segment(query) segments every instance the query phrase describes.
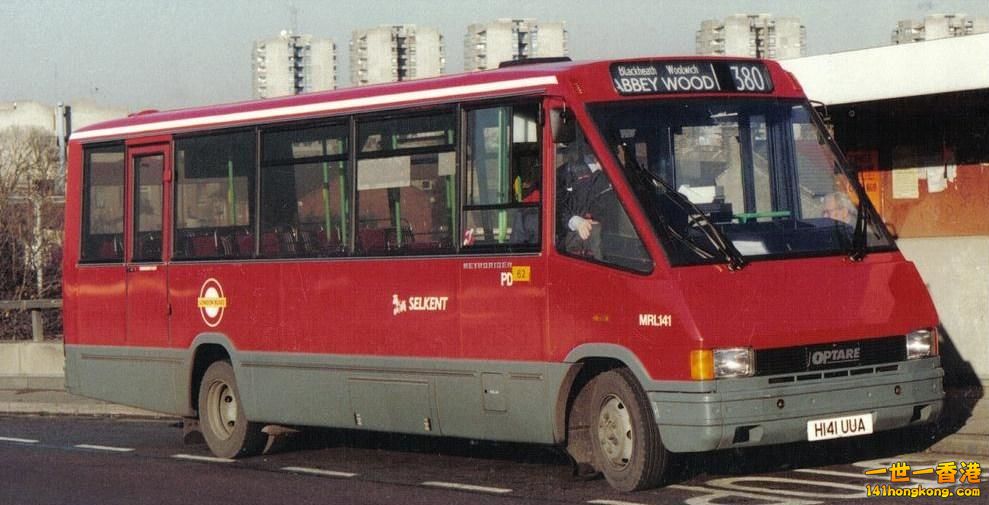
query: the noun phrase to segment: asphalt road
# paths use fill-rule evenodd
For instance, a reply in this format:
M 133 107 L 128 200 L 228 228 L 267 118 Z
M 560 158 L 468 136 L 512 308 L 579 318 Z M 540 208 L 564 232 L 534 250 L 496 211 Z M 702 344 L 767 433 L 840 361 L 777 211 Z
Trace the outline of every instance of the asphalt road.
M 616 493 L 601 479 L 582 480 L 573 477 L 568 461 L 557 449 L 530 445 L 479 443 L 468 441 L 315 429 L 285 438 L 265 456 L 233 461 L 212 459 L 204 445 L 182 445 L 180 426 L 168 421 L 50 417 L 1 417 L 0 422 L 0 505 L 60 504 L 179 504 L 202 503 L 271 504 L 504 504 L 529 503 L 622 505 L 629 504 L 731 504 L 902 503 L 906 497 L 868 497 L 866 485 L 933 489 L 938 493 L 977 489 L 982 497 L 921 497 L 910 503 L 986 503 L 989 499 L 989 479 L 983 477 L 980 485 L 937 484 L 937 474 L 915 475 L 906 483 L 893 485 L 888 476 L 863 474 L 866 469 L 887 468 L 896 462 L 906 462 L 914 471 L 944 462 L 962 463 L 963 457 L 909 452 L 923 446 L 923 432 L 910 432 L 815 445 L 799 444 L 770 449 L 725 452 L 680 459 L 673 482 L 666 487 L 632 494 Z

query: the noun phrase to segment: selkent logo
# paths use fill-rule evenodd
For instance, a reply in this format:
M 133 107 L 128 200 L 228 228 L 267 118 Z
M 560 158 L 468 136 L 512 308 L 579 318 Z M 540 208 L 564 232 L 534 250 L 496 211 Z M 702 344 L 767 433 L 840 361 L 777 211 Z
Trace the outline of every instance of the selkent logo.
M 849 348 L 826 350 L 815 351 L 810 354 L 809 359 L 811 365 L 817 366 L 840 363 L 853 362 L 860 360 L 861 350 L 859 346 Z

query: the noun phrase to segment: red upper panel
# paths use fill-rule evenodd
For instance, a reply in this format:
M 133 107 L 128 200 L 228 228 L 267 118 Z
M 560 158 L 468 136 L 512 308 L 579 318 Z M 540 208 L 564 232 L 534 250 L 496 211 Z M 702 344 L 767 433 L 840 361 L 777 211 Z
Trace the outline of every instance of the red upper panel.
M 401 106 L 437 104 L 467 98 L 532 93 L 567 96 L 576 102 L 641 99 L 637 96 L 623 97 L 617 93 L 611 79 L 609 68 L 614 62 L 659 61 L 744 61 L 739 58 L 673 57 L 657 57 L 610 61 L 544 63 L 394 83 L 357 87 L 270 99 L 160 112 L 147 112 L 88 126 L 73 133 L 72 140 L 85 142 L 159 133 L 183 131 L 334 115 L 357 111 L 384 110 Z M 794 79 L 774 62 L 765 61 L 775 87 L 773 96 L 802 97 L 802 91 Z

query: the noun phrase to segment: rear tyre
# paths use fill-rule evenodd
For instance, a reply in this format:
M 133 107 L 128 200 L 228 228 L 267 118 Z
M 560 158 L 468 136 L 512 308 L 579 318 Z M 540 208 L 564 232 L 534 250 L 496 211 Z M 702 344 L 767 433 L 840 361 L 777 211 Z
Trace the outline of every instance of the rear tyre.
M 200 419 L 200 428 L 208 446 L 214 455 L 224 458 L 234 458 L 258 454 L 264 449 L 268 436 L 261 432 L 263 425 L 246 420 L 232 365 L 227 361 L 217 361 L 210 365 L 204 375 L 200 386 L 198 403 Z
M 627 368 L 620 368 L 597 375 L 588 385 L 591 389 L 591 407 L 588 411 L 594 465 L 605 477 L 611 486 L 620 491 L 627 492 L 654 487 L 660 484 L 668 466 L 669 456 L 662 442 L 646 396 L 632 373 Z

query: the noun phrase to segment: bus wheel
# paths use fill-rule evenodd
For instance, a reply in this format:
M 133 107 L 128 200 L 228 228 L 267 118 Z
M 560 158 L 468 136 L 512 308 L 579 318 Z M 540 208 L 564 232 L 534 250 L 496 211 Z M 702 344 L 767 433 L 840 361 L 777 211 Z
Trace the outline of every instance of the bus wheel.
M 601 471 L 611 486 L 621 491 L 634 491 L 657 486 L 661 481 L 667 466 L 668 456 L 648 404 L 648 400 L 634 376 L 628 369 L 620 368 L 597 375 L 588 385 L 591 389 L 590 427 L 595 468 Z
M 245 417 L 232 366 L 228 361 L 217 361 L 210 365 L 203 376 L 199 393 L 199 410 L 201 431 L 211 451 L 218 457 L 229 458 L 259 454 L 265 445 L 267 436 L 261 431 L 263 425 L 250 422 Z

